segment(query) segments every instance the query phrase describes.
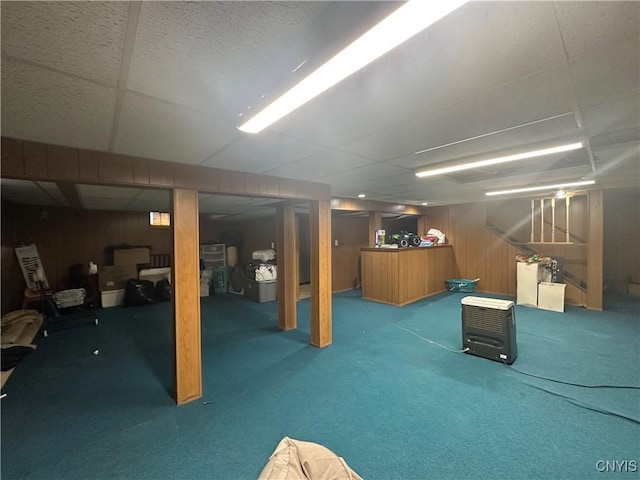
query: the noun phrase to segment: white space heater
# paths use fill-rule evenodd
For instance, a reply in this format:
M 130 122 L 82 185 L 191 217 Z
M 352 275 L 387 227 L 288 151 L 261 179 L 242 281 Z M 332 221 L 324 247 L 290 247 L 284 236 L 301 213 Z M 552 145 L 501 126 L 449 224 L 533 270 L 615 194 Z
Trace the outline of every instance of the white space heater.
M 462 329 L 463 347 L 467 353 L 493 360 L 510 364 L 514 362 L 517 356 L 516 331 L 516 320 L 514 302 L 510 301 L 478 297 L 468 296 L 461 299 L 462 309 Z

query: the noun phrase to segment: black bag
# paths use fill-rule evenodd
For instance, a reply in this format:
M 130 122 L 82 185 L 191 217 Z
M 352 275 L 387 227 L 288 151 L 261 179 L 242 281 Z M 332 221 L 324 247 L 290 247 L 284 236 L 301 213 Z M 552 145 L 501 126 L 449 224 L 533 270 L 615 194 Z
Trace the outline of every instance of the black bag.
M 144 280 L 130 279 L 127 281 L 124 304 L 126 306 L 134 306 L 151 304 L 155 303 L 155 286 L 153 282 L 149 280 Z
M 156 301 L 170 301 L 172 296 L 171 285 L 168 279 L 162 279 L 155 283 L 155 297 Z

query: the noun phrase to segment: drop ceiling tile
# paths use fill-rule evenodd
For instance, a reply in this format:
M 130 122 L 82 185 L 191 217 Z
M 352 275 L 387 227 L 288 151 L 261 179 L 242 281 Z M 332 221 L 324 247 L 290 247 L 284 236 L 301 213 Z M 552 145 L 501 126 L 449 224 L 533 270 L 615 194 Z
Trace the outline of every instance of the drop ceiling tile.
M 21 59 L 54 69 L 115 86 L 119 76 L 129 9 L 129 2 L 2 2 L 2 55 Z
M 308 143 L 276 133 L 263 131 L 258 134 L 247 134 L 240 132 L 238 139 L 226 148 L 207 159 L 206 165 L 212 167 L 256 173 L 264 173 L 286 164 L 309 156 L 322 150 L 321 146 Z
M 83 205 L 86 209 L 99 210 L 122 211 L 131 211 L 129 199 L 113 198 L 92 198 L 90 199 L 83 200 Z
M 372 63 L 275 124 L 272 129 L 331 147 L 344 146 L 425 112 L 432 111 L 471 95 L 477 95 L 496 86 L 501 86 L 557 64 L 562 59 L 558 36 L 553 34 L 553 20 L 551 7 L 542 2 L 520 5 L 516 2 L 502 3 L 498 9 L 489 3 L 471 2 Z M 551 95 L 562 85 L 555 82 L 546 91 L 547 105 L 552 103 Z M 532 20 L 523 23 L 521 15 Z M 390 158 L 380 154 L 374 158 Z M 361 151 L 350 150 L 354 153 L 365 154 Z
M 598 135 L 607 132 L 615 132 L 632 128 L 637 128 L 640 123 L 640 96 L 633 96 L 612 102 L 602 103 L 592 107 L 587 108 L 582 111 L 585 131 L 591 135 Z
M 308 157 L 282 166 L 265 173 L 271 175 L 302 180 L 308 180 L 329 175 L 354 168 L 375 163 L 372 159 L 359 156 L 336 150 L 324 150 Z
M 76 78 L 45 70 L 29 65 L 17 63 L 3 58 L 1 75 L 2 79 L 2 135 L 36 141 L 69 146 L 107 151 L 116 96 L 115 90 Z
M 57 190 L 57 186 L 53 183 L 45 182 L 35 182 L 2 178 L 0 181 L 0 193 L 3 199 L 17 204 L 40 205 L 46 205 L 69 206 L 58 190 L 57 194 L 52 193 L 54 189 Z
M 135 202 L 160 202 L 168 204 L 171 202 L 171 192 L 167 190 L 148 188 L 143 188 L 138 191 L 135 197 Z
M 573 60 L 570 65 L 577 98 L 581 107 L 585 108 L 607 102 L 612 102 L 640 94 L 640 43 L 637 37 L 635 40 L 616 44 L 609 44 L 602 48 L 590 52 Z
M 640 25 L 640 3 L 633 1 L 626 2 L 614 1 L 602 1 L 596 2 L 574 1 L 572 2 L 555 2 L 553 6 L 561 29 L 566 50 L 570 58 L 580 56 L 607 44 L 633 40 L 637 41 Z
M 326 7 L 325 2 L 143 2 L 142 5 L 128 82 L 129 89 L 233 118 L 258 98 L 254 92 L 264 93 L 271 81 L 272 73 L 281 76 L 290 74 L 291 70 L 302 61 L 296 50 L 303 40 L 296 41 L 311 17 Z M 286 63 L 290 51 L 295 58 Z
M 485 137 L 439 150 L 434 159 L 438 161 L 545 140 L 577 131 L 576 124 L 571 115 L 561 119 L 550 118 L 572 111 L 567 99 L 567 87 L 562 69 L 551 68 L 538 73 L 492 89 L 481 94 L 468 97 L 451 104 L 406 120 L 386 130 L 378 132 L 353 143 L 340 147 L 345 150 L 412 168 L 421 164 L 422 159 L 411 155 L 417 151 L 463 141 L 480 136 Z M 550 119 L 536 125 L 515 129 L 503 134 L 487 135 L 500 130 L 511 128 L 546 119 Z
M 89 199 L 96 198 L 94 199 L 113 198 L 132 199 L 139 195 L 142 190 L 137 188 L 117 187 L 103 186 L 79 184 L 77 187 L 78 192 L 81 198 L 85 199 Z
M 328 183 L 332 185 L 351 185 L 372 180 L 384 179 L 394 175 L 400 175 L 408 173 L 405 169 L 381 162 L 374 164 L 356 168 L 346 171 L 317 178 L 313 180 L 322 183 Z
M 221 149 L 233 138 L 238 135 L 234 127 L 214 116 L 200 111 L 163 102 L 149 97 L 128 93 L 124 97 L 114 149 L 117 153 L 182 163 L 199 164 L 214 152 Z
M 48 182 L 35 182 L 39 187 L 46 192 L 49 197 L 54 200 L 54 204 L 64 206 L 69 206 L 69 203 L 63 194 L 58 187 L 56 183 Z

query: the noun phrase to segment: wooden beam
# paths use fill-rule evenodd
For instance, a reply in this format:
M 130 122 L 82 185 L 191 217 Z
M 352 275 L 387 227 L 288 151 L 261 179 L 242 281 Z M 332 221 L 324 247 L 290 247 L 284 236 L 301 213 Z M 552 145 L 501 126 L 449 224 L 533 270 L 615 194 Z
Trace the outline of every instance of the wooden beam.
M 2 154 L 0 158 L 0 171 L 3 178 L 55 182 L 64 181 L 77 184 L 112 185 L 144 187 L 193 189 L 208 193 L 219 193 L 248 196 L 258 196 L 296 200 L 330 200 L 330 185 L 306 181 L 299 181 L 273 176 L 233 171 L 202 166 L 129 156 L 115 153 L 80 149 L 2 137 Z
M 310 207 L 311 283 L 311 344 L 318 347 L 326 347 L 332 343 L 332 323 L 331 254 L 331 206 L 329 201 L 310 201 Z
M 202 397 L 201 323 L 200 314 L 199 247 L 198 191 L 190 189 L 173 189 L 173 208 L 174 262 L 172 270 L 173 301 L 175 329 L 176 391 L 176 401 L 179 406 Z
M 285 330 L 295 329 L 297 325 L 296 305 L 298 296 L 298 284 L 297 259 L 298 251 L 296 237 L 296 223 L 295 208 L 291 205 L 281 205 L 276 208 L 276 250 L 278 254 L 278 278 L 277 282 L 278 302 L 278 328 Z
M 331 198 L 331 209 L 345 211 L 359 211 L 363 212 L 368 211 L 373 211 L 387 213 L 414 215 L 426 215 L 428 207 L 393 203 L 371 200 L 362 200 L 343 198 Z
M 382 229 L 382 219 L 381 212 L 377 211 L 369 211 L 369 247 L 375 247 L 376 241 L 376 231 Z
M 587 308 L 597 310 L 602 310 L 603 306 L 603 268 L 604 242 L 603 197 L 603 190 L 590 190 L 588 193 L 588 216 L 589 220 L 588 233 L 587 260 L 587 289 L 586 304 Z

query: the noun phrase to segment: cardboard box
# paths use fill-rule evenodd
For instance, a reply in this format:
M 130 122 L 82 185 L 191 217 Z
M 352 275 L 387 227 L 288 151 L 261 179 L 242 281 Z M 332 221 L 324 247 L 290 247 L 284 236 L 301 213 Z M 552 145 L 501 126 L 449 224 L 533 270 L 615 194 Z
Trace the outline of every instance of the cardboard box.
M 129 266 L 133 265 L 135 267 L 139 264 L 150 264 L 150 249 L 147 247 L 136 247 L 138 248 L 120 249 L 115 249 L 113 253 L 114 255 L 114 265 L 123 266 Z
M 116 265 L 112 266 L 100 266 L 98 269 L 99 292 L 116 290 L 125 288 L 128 279 L 133 278 L 137 278 L 137 270 L 132 272 L 130 268 L 125 268 Z
M 124 304 L 125 294 L 125 289 L 118 289 L 116 290 L 112 290 L 101 292 L 101 302 L 102 308 L 114 307 L 115 306 L 120 306 Z

